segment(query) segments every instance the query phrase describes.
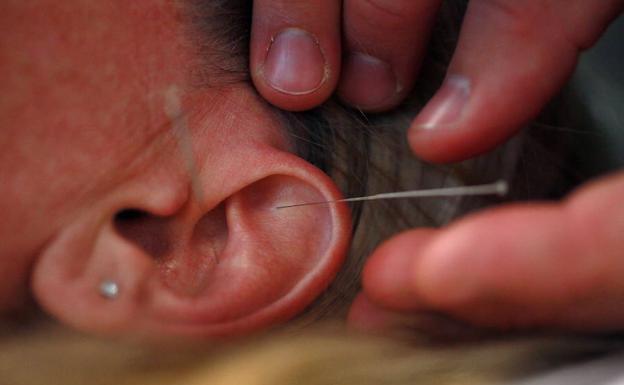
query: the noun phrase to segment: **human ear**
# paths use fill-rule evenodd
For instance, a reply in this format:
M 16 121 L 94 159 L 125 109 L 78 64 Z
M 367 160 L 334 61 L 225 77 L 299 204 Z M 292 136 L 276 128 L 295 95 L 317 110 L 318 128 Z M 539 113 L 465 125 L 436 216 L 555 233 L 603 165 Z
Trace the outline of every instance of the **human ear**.
M 112 198 L 81 214 L 54 238 L 35 263 L 32 278 L 33 293 L 38 302 L 55 317 L 77 328 L 104 334 L 156 337 L 173 335 L 219 337 L 244 334 L 286 321 L 301 311 L 328 286 L 340 267 L 348 247 L 350 228 L 348 209 L 342 204 L 320 205 L 287 209 L 275 209 L 280 205 L 302 202 L 339 199 L 340 195 L 333 182 L 322 172 L 293 154 L 273 147 L 249 145 L 244 152 L 244 157 L 233 155 L 227 163 L 199 173 L 198 179 L 203 191 L 201 201 L 191 193 L 181 194 L 192 189 L 164 189 L 162 178 L 141 178 Z M 119 291 L 105 296 L 99 286 L 107 282 L 114 283 Z

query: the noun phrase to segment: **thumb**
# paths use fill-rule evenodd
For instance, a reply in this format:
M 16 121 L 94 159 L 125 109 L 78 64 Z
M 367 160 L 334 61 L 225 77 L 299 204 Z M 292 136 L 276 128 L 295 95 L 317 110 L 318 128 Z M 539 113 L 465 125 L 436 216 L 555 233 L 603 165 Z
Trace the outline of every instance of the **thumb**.
M 537 115 L 541 109 L 566 81 L 574 69 L 580 51 L 592 45 L 612 19 L 618 15 L 624 4 L 623 0 L 606 0 L 602 1 L 570 0 L 521 1 L 506 0 L 475 0 L 470 3 L 455 54 L 451 62 L 446 80 L 439 91 L 414 121 L 409 134 L 410 145 L 417 154 L 430 161 L 442 162 L 460 160 L 488 150 L 510 136 L 521 126 Z

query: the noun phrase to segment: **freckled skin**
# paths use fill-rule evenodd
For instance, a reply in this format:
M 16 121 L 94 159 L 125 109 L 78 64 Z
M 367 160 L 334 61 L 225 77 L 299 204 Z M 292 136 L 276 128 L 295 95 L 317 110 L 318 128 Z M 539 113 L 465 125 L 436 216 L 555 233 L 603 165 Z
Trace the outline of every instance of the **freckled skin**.
M 0 312 L 24 303 L 30 266 L 59 229 L 81 213 L 91 210 L 98 215 L 113 214 L 97 212 L 113 197 L 117 197 L 138 179 L 158 182 L 159 190 L 169 190 L 181 202 L 188 194 L 188 170 L 165 110 L 167 90 L 174 85 L 183 91 L 183 109 L 193 112 L 188 118 L 190 140 L 196 163 L 206 169 L 233 155 L 226 144 L 236 142 L 286 144 L 274 124 L 269 124 L 264 110 L 246 85 L 227 89 L 195 90 L 189 87 L 190 63 L 196 61 L 189 49 L 181 14 L 172 1 L 61 2 L 48 0 L 3 2 L 0 18 L 3 32 L 0 36 L 0 82 L 3 86 L 0 101 L 0 241 Z M 267 122 L 251 134 L 237 129 L 246 120 Z M 228 184 L 216 184 L 227 190 Z
M 184 74 L 176 70 L 188 55 L 180 48 L 181 35 L 169 2 L 60 2 L 41 0 L 28 2 L 12 1 L 3 3 L 0 21 L 4 28 L 0 38 L 0 82 L 3 86 L 0 102 L 0 212 L 4 213 L 0 226 L 0 276 L 13 278 L 0 284 L 0 307 L 9 295 L 8 289 L 21 282 L 30 261 L 55 230 L 75 214 L 77 209 L 94 203 L 132 173 L 145 172 L 144 165 L 155 148 L 164 146 L 163 114 L 159 94 L 162 87 L 169 83 L 184 83 Z

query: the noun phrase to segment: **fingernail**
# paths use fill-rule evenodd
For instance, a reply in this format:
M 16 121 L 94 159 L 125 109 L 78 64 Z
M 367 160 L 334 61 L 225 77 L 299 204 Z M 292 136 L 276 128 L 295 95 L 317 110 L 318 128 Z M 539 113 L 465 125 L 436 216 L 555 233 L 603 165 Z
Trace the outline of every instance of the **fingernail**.
M 317 40 L 311 35 L 303 30 L 295 28 L 289 28 L 275 36 L 270 46 L 263 66 L 261 70 L 266 81 L 271 87 L 281 92 L 294 95 L 299 95 L 313 92 L 323 84 L 327 77 L 327 65 L 323 54 Z
M 471 89 L 471 85 L 470 81 L 467 77 L 458 75 L 452 75 L 447 78 L 442 86 L 433 98 L 420 113 L 414 122 L 413 127 L 429 130 L 441 127 L 447 127 L 456 123 L 460 118 L 465 109 L 470 96 Z
M 341 76 L 341 83 L 339 91 L 342 98 L 347 102 L 357 107 L 368 109 L 372 109 L 381 107 L 396 95 L 402 89 L 399 85 L 395 74 L 391 66 L 387 63 L 375 57 L 361 53 L 353 53 L 347 58 L 343 72 Z

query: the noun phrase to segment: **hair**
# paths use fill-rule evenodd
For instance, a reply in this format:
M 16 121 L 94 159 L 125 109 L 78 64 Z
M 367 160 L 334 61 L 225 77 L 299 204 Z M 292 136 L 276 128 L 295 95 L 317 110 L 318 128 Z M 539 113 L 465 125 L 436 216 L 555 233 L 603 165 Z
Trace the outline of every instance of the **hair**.
M 513 187 L 508 199 L 557 198 L 582 178 L 570 171 L 575 168 L 565 166 L 566 160 L 554 143 L 561 142 L 558 131 L 556 136 L 533 131 L 512 140 L 502 147 L 486 155 L 467 161 L 450 165 L 429 164 L 414 157 L 407 145 L 405 132 L 414 116 L 439 87 L 456 43 L 467 0 L 452 0 L 443 2 L 421 73 L 412 93 L 399 107 L 388 113 L 368 114 L 344 104 L 334 97 L 319 107 L 309 111 L 294 113 L 271 108 L 275 117 L 290 136 L 298 155 L 331 176 L 345 196 L 358 196 L 384 192 L 489 182 L 505 178 Z M 360 287 L 359 275 L 368 255 L 381 241 L 402 230 L 425 226 L 441 226 L 461 215 L 503 201 L 495 197 L 452 198 L 371 202 L 357 202 L 350 204 L 353 217 L 352 245 L 346 262 L 331 285 L 297 320 L 302 326 L 328 318 L 342 317 Z M 197 88 L 226 87 L 236 84 L 246 84 L 253 90 L 248 67 L 249 42 L 253 0 L 176 0 L 180 16 L 186 25 L 188 41 L 195 53 L 196 60 L 189 69 L 192 86 Z M 28 308 L 24 317 L 29 318 L 32 314 Z M 17 320 L 24 320 L 19 314 Z
M 568 365 L 586 362 L 623 349 L 621 342 L 607 339 L 557 338 L 508 339 L 489 343 L 465 344 L 448 347 L 419 347 L 408 343 L 368 336 L 348 335 L 327 329 L 315 329 L 296 334 L 288 333 L 271 334 L 239 344 L 212 349 L 174 346 L 144 346 L 116 341 L 98 339 L 67 330 L 41 328 L 33 332 L 4 336 L 0 341 L 0 367 L 3 383 L 14 385 L 100 385 L 236 385 L 240 384 L 251 385 L 327 385 L 340 384 L 349 385 L 386 384 L 455 385 L 459 384 L 492 385 L 531 378 Z
M 493 152 L 469 161 L 444 166 L 429 164 L 414 157 L 407 145 L 406 130 L 415 115 L 441 84 L 459 34 L 459 26 L 467 5 L 467 0 L 444 1 L 421 73 L 412 93 L 401 106 L 388 113 L 368 114 L 348 106 L 335 97 L 313 110 L 297 113 L 274 110 L 275 115 L 292 139 L 299 155 L 331 176 L 345 196 L 358 196 L 383 192 L 483 183 L 504 179 L 512 183 L 511 199 L 558 197 L 564 191 L 554 191 L 555 186 L 561 186 L 561 172 L 557 169 L 562 163 L 552 149 L 545 150 L 538 139 L 520 136 Z M 331 286 L 320 296 L 298 320 L 304 324 L 331 317 L 342 317 L 360 287 L 358 276 L 367 256 L 381 241 L 402 230 L 422 226 L 441 226 L 459 216 L 486 206 L 502 202 L 500 198 L 492 197 L 455 198 L 388 201 L 350 204 L 353 217 L 352 246 L 346 262 Z M 252 8 L 251 0 L 182 0 L 188 23 L 188 35 L 197 52 L 198 61 L 192 71 L 194 86 L 200 88 L 239 83 L 251 84 L 248 67 L 248 53 Z M 538 165 L 541 173 L 537 175 L 532 165 Z

